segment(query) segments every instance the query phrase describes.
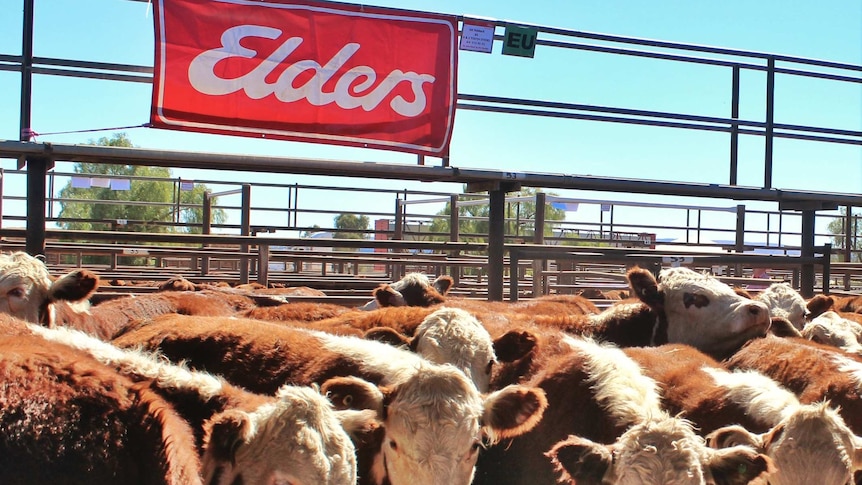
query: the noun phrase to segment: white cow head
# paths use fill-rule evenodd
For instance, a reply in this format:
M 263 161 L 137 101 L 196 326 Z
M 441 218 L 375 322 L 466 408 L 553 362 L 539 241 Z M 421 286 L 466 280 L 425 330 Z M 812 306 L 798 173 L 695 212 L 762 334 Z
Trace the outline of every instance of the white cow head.
M 215 416 L 206 424 L 205 448 L 202 463 L 206 484 L 225 485 L 239 483 L 256 484 L 327 485 L 354 484 L 357 478 L 355 448 L 348 434 L 356 429 L 345 429 L 342 423 L 361 427 L 366 423 L 374 423 L 374 412 L 334 411 L 328 400 L 310 387 L 284 386 L 277 394 L 278 400 L 264 405 L 249 413 L 237 410 L 229 410 Z
M 649 271 L 638 268 L 631 269 L 627 276 L 635 296 L 658 313 L 663 324 L 659 326 L 655 340 L 661 343 L 663 335 L 669 343 L 685 343 L 714 356 L 723 356 L 737 349 L 749 339 L 765 335 L 770 325 L 769 311 L 765 304 L 748 299 L 735 293 L 732 288 L 710 275 L 698 273 L 682 266 L 662 270 L 657 281 Z
M 390 387 L 379 387 L 355 377 L 333 378 L 321 387 L 333 401 L 344 404 L 349 403 L 373 409 L 378 413 L 384 432 L 370 470 L 373 483 L 397 485 L 435 485 L 439 484 L 466 485 L 471 483 L 478 454 L 485 443 L 494 443 L 501 439 L 520 435 L 532 429 L 541 418 L 548 401 L 540 389 L 521 386 L 510 386 L 487 395 L 481 395 L 463 373 L 449 365 L 442 366 L 427 364 L 420 368 L 405 381 Z
M 87 299 L 98 285 L 98 276 L 86 270 L 75 270 L 55 280 L 49 275 L 47 267 L 41 260 L 23 252 L 16 252 L 9 254 L 0 254 L 0 311 L 30 322 L 51 326 L 55 324 L 55 312 L 53 305 L 58 302 L 77 302 Z
M 432 282 L 427 275 L 420 273 L 408 273 L 399 281 L 389 284 L 383 284 L 373 291 L 373 300 L 360 308 L 364 310 L 373 310 L 381 307 L 392 306 L 416 306 L 427 307 L 445 302 L 445 297 L 454 283 L 453 279 L 448 276 L 440 276 Z
M 788 283 L 775 283 L 756 295 L 755 299 L 762 302 L 767 305 L 772 316 L 787 318 L 799 331 L 803 328 L 810 312 L 807 307 L 807 303 L 803 297 Z
M 560 483 L 598 485 L 687 485 L 744 484 L 770 471 L 770 459 L 746 446 L 736 446 L 728 449 L 714 450 L 707 447 L 704 440 L 694 432 L 691 424 L 684 420 L 664 415 L 649 419 L 628 429 L 615 443 L 608 445 L 595 443 L 585 438 L 573 436 L 557 444 L 546 454 L 551 460 L 561 477 Z
M 854 472 L 862 469 L 862 438 L 853 434 L 839 414 L 826 403 L 817 403 L 803 406 L 766 433 L 754 434 L 739 426 L 729 426 L 715 431 L 707 437 L 711 446 L 718 448 L 735 445 L 751 446 L 770 457 L 776 469 L 769 477 L 770 485 L 800 485 L 816 483 L 820 485 L 845 485 L 853 482 Z
M 827 311 L 813 319 L 803 328 L 801 333 L 804 338 L 823 344 L 840 348 L 846 352 L 858 354 L 862 355 L 862 325 L 842 317 L 837 313 L 833 311 Z

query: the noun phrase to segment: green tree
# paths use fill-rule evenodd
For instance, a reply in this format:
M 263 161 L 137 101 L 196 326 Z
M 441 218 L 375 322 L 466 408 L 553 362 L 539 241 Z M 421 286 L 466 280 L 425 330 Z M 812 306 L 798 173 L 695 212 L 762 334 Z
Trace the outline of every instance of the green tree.
M 121 220 L 127 223 L 117 227 L 123 231 L 158 233 L 201 233 L 201 227 L 193 225 L 202 223 L 203 213 L 201 206 L 207 187 L 196 183 L 191 191 L 180 191 L 180 200 L 177 204 L 176 185 L 169 168 L 79 162 L 74 165 L 74 173 L 85 175 L 103 175 L 108 178 L 141 177 L 147 178 L 130 181 L 129 190 L 115 190 L 109 187 L 93 187 L 87 188 L 73 187 L 71 181 L 59 191 L 60 204 L 59 225 L 65 229 L 88 230 L 112 230 Z M 117 147 L 134 147 L 125 133 L 118 133 L 109 138 L 104 137 L 90 144 Z M 215 224 L 223 223 L 226 219 L 224 210 L 214 209 L 210 220 Z
M 848 246 L 845 243 L 845 220 L 847 220 L 847 211 L 846 207 L 840 207 L 841 217 L 834 218 L 827 224 L 827 231 L 832 234 L 831 238 L 835 247 L 834 251 L 842 250 Z M 851 252 L 851 262 L 862 262 L 862 253 L 858 252 L 862 247 L 862 221 L 859 221 L 858 214 L 853 214 L 851 210 L 850 218 L 851 230 L 850 232 L 851 236 L 850 246 Z
M 339 230 L 335 237 L 349 239 L 365 239 L 365 233 L 360 231 L 367 230 L 370 222 L 369 217 L 364 215 L 358 215 L 347 213 L 342 213 L 334 218 L 335 228 Z
M 490 208 L 488 203 L 459 205 L 459 234 L 465 235 L 461 239 L 468 242 L 486 239 L 489 228 L 488 219 Z M 520 236 L 530 240 L 535 232 L 535 225 L 536 205 L 534 201 L 527 201 L 507 202 L 505 210 L 506 224 L 506 234 Z M 545 219 L 546 223 L 543 229 L 544 234 L 548 236 L 552 235 L 554 231 L 552 221 L 561 221 L 565 219 L 565 211 L 554 207 L 549 203 L 545 203 Z M 436 217 L 432 223 L 430 232 L 441 232 L 448 233 L 450 221 L 447 217 Z M 509 195 L 520 197 L 534 197 L 537 191 L 533 188 L 524 188 L 518 192 Z M 447 203 L 445 208 L 436 214 L 438 216 L 451 216 L 451 204 Z M 437 237 L 444 240 L 449 238 L 443 237 Z M 551 192 L 547 195 L 556 195 Z

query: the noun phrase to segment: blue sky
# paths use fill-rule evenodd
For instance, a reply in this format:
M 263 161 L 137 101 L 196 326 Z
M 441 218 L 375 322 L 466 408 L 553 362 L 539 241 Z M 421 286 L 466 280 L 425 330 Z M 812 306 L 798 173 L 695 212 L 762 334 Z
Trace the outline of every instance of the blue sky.
M 820 2 L 792 0 L 660 1 L 628 0 L 509 1 L 381 0 L 372 5 L 487 17 L 575 30 L 782 54 L 862 65 L 862 2 L 851 0 Z M 728 182 L 728 138 L 726 134 L 602 123 L 458 111 L 451 148 L 452 166 L 716 183 Z M 491 55 L 461 51 L 459 63 L 459 92 L 726 117 L 730 114 L 730 70 L 726 68 L 539 47 L 533 60 L 501 55 L 497 42 Z M 40 0 L 36 1 L 35 56 L 131 64 L 153 65 L 152 11 L 146 3 L 118 0 Z M 151 85 L 36 75 L 33 86 L 33 128 L 40 133 L 141 125 L 149 119 Z M 862 193 L 862 147 L 820 143 L 776 140 L 773 185 L 777 188 Z M 292 156 L 416 164 L 413 154 L 137 128 L 125 131 L 135 144 L 144 148 Z M 862 130 L 862 85 L 778 75 L 776 82 L 776 122 Z M 20 80 L 18 72 L 0 72 L 0 139 L 17 139 Z M 315 183 L 352 186 L 361 182 L 350 179 L 175 171 L 175 175 L 201 179 Z M 742 72 L 741 118 L 764 121 L 765 73 Z M 22 0 L 3 0 L 4 14 L 0 16 L 0 54 L 20 54 Z M 763 183 L 763 138 L 741 138 L 739 184 L 759 186 Z M 557 191 L 571 197 L 728 206 L 737 202 Z M 458 192 L 459 186 L 379 181 L 372 186 Z M 40 136 L 39 141 L 80 143 L 106 135 L 110 132 Z M 369 210 L 390 210 L 393 202 L 369 200 L 368 204 L 386 204 Z M 0 166 L 15 169 L 15 161 L 3 160 Z M 751 207 L 775 209 L 774 205 L 750 203 Z M 569 216 L 596 218 L 584 211 Z M 345 202 L 331 199 L 334 208 Z

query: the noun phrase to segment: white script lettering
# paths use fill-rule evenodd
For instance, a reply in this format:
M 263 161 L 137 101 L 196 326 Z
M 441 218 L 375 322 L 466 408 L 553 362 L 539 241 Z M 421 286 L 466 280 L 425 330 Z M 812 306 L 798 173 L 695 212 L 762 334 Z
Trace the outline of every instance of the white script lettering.
M 301 37 L 291 37 L 277 48 L 274 52 L 248 73 L 232 79 L 225 79 L 215 74 L 215 65 L 220 61 L 230 58 L 253 59 L 258 52 L 240 45 L 240 41 L 248 36 L 273 40 L 281 36 L 282 32 L 274 28 L 252 25 L 242 25 L 227 29 L 221 36 L 221 47 L 205 51 L 194 58 L 189 67 L 189 80 L 193 88 L 204 94 L 216 96 L 229 94 L 243 90 L 250 99 L 260 99 L 272 94 L 280 101 L 287 103 L 305 99 L 314 106 L 322 106 L 334 102 L 343 109 L 353 109 L 359 107 L 366 111 L 374 110 L 401 82 L 408 82 L 413 92 L 413 101 L 409 101 L 400 95 L 394 96 L 388 105 L 398 114 L 407 117 L 414 117 L 422 113 L 426 105 L 426 97 L 422 84 L 435 82 L 434 76 L 412 72 L 404 72 L 398 69 L 392 70 L 376 87 L 372 88 L 377 80 L 377 72 L 369 66 L 356 66 L 346 71 L 336 81 L 333 91 L 324 92 L 323 87 L 349 60 L 361 48 L 359 43 L 349 43 L 343 47 L 323 66 L 313 60 L 299 60 L 289 65 L 273 84 L 266 82 L 266 77 L 304 42 Z M 314 75 L 300 86 L 293 86 L 296 80 L 304 71 L 313 71 Z

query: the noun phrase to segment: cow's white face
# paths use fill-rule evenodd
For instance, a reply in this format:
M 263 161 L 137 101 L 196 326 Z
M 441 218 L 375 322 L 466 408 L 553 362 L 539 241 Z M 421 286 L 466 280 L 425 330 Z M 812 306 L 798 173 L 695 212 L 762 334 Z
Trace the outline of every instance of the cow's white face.
M 775 283 L 756 295 L 755 299 L 762 302 L 768 306 L 771 316 L 787 318 L 797 329 L 801 330 L 805 324 L 809 313 L 805 299 L 787 283 Z
M 853 482 L 854 473 L 862 467 L 862 439 L 852 433 L 836 410 L 829 407 L 828 403 L 817 403 L 801 406 L 767 433 L 756 435 L 738 426 L 730 426 L 711 433 L 709 438 L 712 446 L 745 445 L 754 447 L 771 458 L 776 468 L 769 476 L 769 485 L 798 485 L 814 483 L 826 485 L 845 485 Z
M 468 485 L 472 481 L 474 468 L 483 439 L 480 421 L 484 410 L 482 397 L 473 385 L 460 371 L 450 366 L 428 366 L 421 369 L 408 380 L 398 387 L 386 408 L 385 433 L 381 453 L 377 458 L 374 470 L 377 483 L 382 483 L 385 475 L 392 485 L 432 485 L 439 484 Z
M 487 392 L 489 385 L 491 369 L 496 360 L 492 339 L 487 331 L 475 317 L 468 312 L 460 309 L 441 308 L 426 317 L 415 332 L 416 352 L 432 362 L 439 364 L 451 364 L 466 374 L 473 382 L 480 392 Z
M 42 261 L 22 252 L 17 252 L 10 254 L 0 254 L 0 311 L 30 322 L 37 323 L 43 320 L 43 309 L 45 309 L 52 282 L 46 267 Z
M 750 339 L 765 335 L 769 327 L 771 321 L 768 309 L 765 304 L 739 296 L 728 286 L 710 275 L 701 274 L 686 268 L 679 267 L 662 270 L 658 280 L 658 289 L 663 298 L 663 308 L 667 321 L 668 342 L 688 344 L 713 355 L 731 352 Z
M 356 483 L 355 448 L 328 401 L 312 388 L 287 386 L 279 391 L 276 402 L 263 405 L 253 412 L 229 411 L 216 416 L 208 426 L 208 433 L 203 460 L 204 483 L 224 485 L 243 483 L 307 485 L 336 485 Z
M 695 433 L 691 424 L 687 421 L 662 414 L 648 419 L 628 429 L 614 444 L 606 445 L 596 443 L 584 438 L 572 436 L 554 446 L 547 454 L 565 481 L 574 477 L 585 478 L 587 483 L 600 483 L 606 485 L 714 485 L 718 483 L 745 483 L 766 473 L 770 468 L 769 459 L 747 446 L 735 446 L 727 449 L 715 450 L 707 447 L 704 439 Z
M 828 311 L 815 318 L 804 327 L 801 332 L 804 337 L 810 340 L 820 343 L 840 348 L 846 352 L 858 354 L 862 354 L 862 345 L 860 345 L 860 338 L 862 338 L 862 326 L 855 322 L 845 319 L 833 311 Z

